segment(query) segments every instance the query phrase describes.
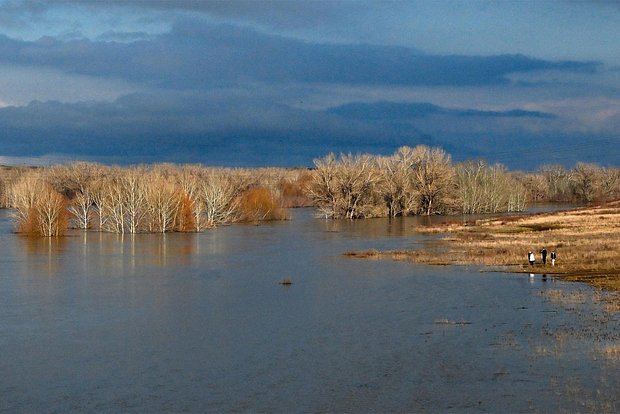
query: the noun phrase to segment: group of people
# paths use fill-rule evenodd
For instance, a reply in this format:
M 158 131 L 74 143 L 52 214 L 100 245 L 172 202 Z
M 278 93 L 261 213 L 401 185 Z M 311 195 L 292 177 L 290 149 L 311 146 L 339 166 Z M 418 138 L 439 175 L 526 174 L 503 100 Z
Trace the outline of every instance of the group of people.
M 528 259 L 530 266 L 534 266 L 536 259 L 535 255 L 532 251 L 528 251 Z M 543 265 L 546 265 L 547 261 L 547 255 L 548 253 L 545 247 L 542 247 L 544 248 L 540 251 Z M 552 266 L 555 266 L 555 263 L 557 258 L 557 254 L 555 250 L 553 250 L 550 255 L 551 261 Z

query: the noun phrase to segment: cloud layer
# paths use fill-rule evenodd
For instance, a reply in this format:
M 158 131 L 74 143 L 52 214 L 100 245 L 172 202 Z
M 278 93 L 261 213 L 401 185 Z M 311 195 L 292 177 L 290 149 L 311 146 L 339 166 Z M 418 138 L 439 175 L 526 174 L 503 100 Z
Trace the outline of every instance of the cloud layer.
M 166 160 L 241 165 L 311 165 L 312 159 L 330 151 L 390 153 L 400 145 L 430 144 L 443 146 L 457 158 L 484 157 L 523 167 L 547 162 L 540 151 L 527 151 L 534 145 L 565 149 L 542 151 L 562 155 L 558 161 L 569 164 L 580 157 L 603 153 L 604 162 L 616 163 L 620 126 L 620 74 L 598 59 L 565 59 L 537 57 L 521 53 L 457 54 L 433 53 L 424 45 L 370 44 L 363 42 L 332 42 L 294 34 L 297 20 L 307 17 L 307 29 L 314 25 L 337 25 L 367 14 L 362 10 L 345 17 L 352 8 L 346 3 L 295 3 L 215 2 L 105 2 L 105 9 L 99 2 L 11 2 L 0 7 L 9 14 L 50 19 L 56 6 L 118 15 L 135 23 L 142 12 L 149 24 L 106 28 L 95 36 L 44 36 L 32 41 L 0 34 L 0 73 L 5 80 L 0 91 L 0 156 L 36 156 L 61 153 L 70 157 L 131 162 Z M 170 25 L 164 30 L 153 32 L 158 17 Z M 76 33 L 87 26 L 88 18 L 76 24 Z M 361 3 L 361 8 L 377 9 L 375 3 Z M 520 158 L 506 156 L 507 151 L 524 155 Z M 410 11 L 403 1 L 396 8 Z
M 521 55 L 479 56 L 455 56 L 429 55 L 410 48 L 358 44 L 354 45 L 318 44 L 261 33 L 252 29 L 208 24 L 198 20 L 184 20 L 174 26 L 171 32 L 153 39 L 124 43 L 97 41 L 85 39 L 62 41 L 48 37 L 33 41 L 19 41 L 0 35 L 0 63 L 17 65 L 50 67 L 77 74 L 117 78 L 175 88 L 206 88 L 218 85 L 248 81 L 275 83 L 297 82 L 306 83 L 328 83 L 358 85 L 376 85 L 481 86 L 508 82 L 507 74 L 547 70 L 554 70 L 593 73 L 598 65 L 593 62 L 559 61 L 555 62 L 529 58 Z

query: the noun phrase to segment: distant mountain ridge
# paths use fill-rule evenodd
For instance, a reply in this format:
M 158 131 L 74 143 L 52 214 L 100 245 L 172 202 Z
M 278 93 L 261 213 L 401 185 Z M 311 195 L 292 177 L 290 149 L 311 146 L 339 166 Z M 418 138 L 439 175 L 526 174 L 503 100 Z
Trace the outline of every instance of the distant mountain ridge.
M 553 114 L 536 111 L 529 111 L 520 109 L 516 109 L 505 111 L 489 111 L 469 109 L 455 109 L 443 107 L 429 103 L 412 102 L 406 103 L 383 101 L 371 103 L 350 103 L 330 108 L 326 112 L 353 119 L 382 120 L 400 120 L 417 118 L 432 115 L 449 115 L 463 117 L 514 117 L 518 118 L 525 117 L 552 119 L 557 117 Z

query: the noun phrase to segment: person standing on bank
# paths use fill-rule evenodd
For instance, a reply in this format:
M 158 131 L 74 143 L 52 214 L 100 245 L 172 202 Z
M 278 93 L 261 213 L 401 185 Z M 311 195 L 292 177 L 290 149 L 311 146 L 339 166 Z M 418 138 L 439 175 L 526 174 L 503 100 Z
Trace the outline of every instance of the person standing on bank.
M 543 248 L 540 253 L 541 253 L 542 259 L 542 264 L 545 265 L 546 265 L 547 253 L 547 251 L 545 247 L 543 247 Z
M 550 255 L 551 259 L 552 266 L 555 266 L 555 262 L 557 257 L 556 251 L 554 250 L 553 250 Z
M 535 256 L 533 252 L 531 251 L 529 251 L 528 254 L 528 260 L 530 265 L 533 266 L 534 266 L 535 260 Z

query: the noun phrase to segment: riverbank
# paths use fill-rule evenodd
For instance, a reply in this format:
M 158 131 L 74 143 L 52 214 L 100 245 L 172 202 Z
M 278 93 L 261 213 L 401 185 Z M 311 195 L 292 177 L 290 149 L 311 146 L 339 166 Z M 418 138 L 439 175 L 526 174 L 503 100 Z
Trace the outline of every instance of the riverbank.
M 488 266 L 490 270 L 497 271 L 554 275 L 566 280 L 584 282 L 603 288 L 620 291 L 620 200 L 603 205 L 558 212 L 507 216 L 462 223 L 449 223 L 421 228 L 421 232 L 428 234 L 442 234 L 440 238 L 427 241 L 420 249 L 397 251 L 355 251 L 345 253 L 348 257 L 405 260 L 434 265 L 477 265 Z M 528 264 L 527 257 L 528 250 L 536 253 L 536 263 L 533 267 Z M 546 265 L 542 265 L 540 251 L 544 246 L 549 252 Z M 558 259 L 555 266 L 551 265 L 550 254 L 554 249 L 557 253 Z

